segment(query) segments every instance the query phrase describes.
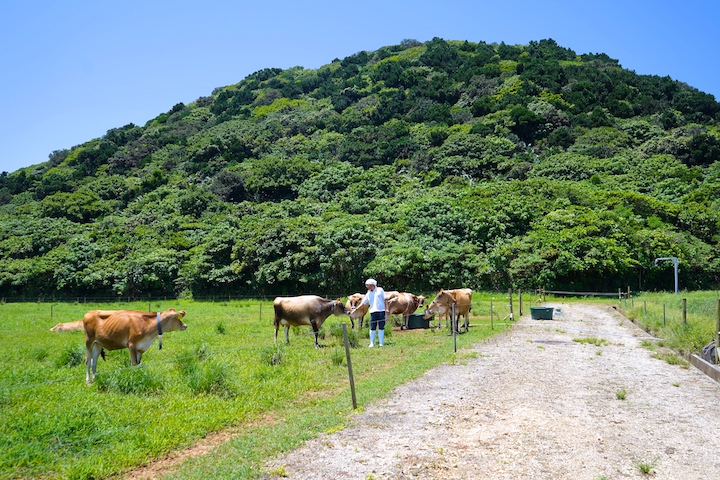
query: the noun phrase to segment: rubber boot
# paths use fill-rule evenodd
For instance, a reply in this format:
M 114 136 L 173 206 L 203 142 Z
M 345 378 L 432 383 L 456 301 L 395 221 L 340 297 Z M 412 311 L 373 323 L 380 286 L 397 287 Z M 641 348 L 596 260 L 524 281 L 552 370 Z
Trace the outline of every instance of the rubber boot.
M 383 329 L 379 329 L 378 332 L 378 336 L 379 346 L 383 346 L 384 344 L 384 333 L 385 333 Z
M 370 330 L 370 343 L 369 348 L 375 347 L 374 346 L 375 334 L 375 330 Z

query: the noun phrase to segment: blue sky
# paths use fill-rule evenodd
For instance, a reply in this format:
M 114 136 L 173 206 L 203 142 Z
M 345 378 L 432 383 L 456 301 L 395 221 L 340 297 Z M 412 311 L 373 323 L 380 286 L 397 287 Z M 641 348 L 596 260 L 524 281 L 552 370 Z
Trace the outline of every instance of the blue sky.
M 357 2 L 279 0 L 262 2 L 212 0 L 198 1 L 110 0 L 30 1 L 0 3 L 0 145 L 0 170 L 9 172 L 46 161 L 51 151 L 69 148 L 105 134 L 110 129 L 133 123 L 141 125 L 180 102 L 189 103 L 219 87 L 237 83 L 249 74 L 263 68 L 317 67 L 358 52 L 400 43 L 404 38 L 424 41 L 436 38 L 518 44 L 549 38 L 577 53 L 605 53 L 636 73 L 673 77 L 720 99 L 720 41 L 720 2 L 716 0 L 656 1 L 608 0 L 603 2 L 571 1 L 486 0 L 429 2 L 377 0 Z

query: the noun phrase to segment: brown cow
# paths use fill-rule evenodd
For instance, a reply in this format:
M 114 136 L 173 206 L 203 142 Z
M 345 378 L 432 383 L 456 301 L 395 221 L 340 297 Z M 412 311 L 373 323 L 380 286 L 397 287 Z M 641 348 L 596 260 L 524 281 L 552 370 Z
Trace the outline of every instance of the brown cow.
M 59 323 L 50 329 L 50 332 L 65 332 L 70 331 L 83 330 L 83 320 L 76 321 L 64 323 Z
M 143 353 L 148 350 L 155 338 L 159 337 L 159 348 L 162 348 L 162 333 L 171 331 L 186 330 L 186 326 L 181 320 L 187 312 L 170 309 L 163 312 L 146 312 L 129 310 L 109 311 L 96 310 L 88 312 L 83 319 L 86 343 L 86 382 L 91 384 L 95 377 L 98 357 L 104 353 L 102 349 L 115 350 L 128 348 L 132 365 L 140 364 Z
M 471 309 L 472 290 L 468 288 L 447 290 L 441 289 L 435 298 L 425 310 L 424 318 L 429 320 L 435 312 L 450 314 L 452 327 L 459 331 L 458 323 L 460 316 L 464 316 L 464 327 L 466 332 L 469 327 L 469 313 Z M 452 314 L 453 310 L 455 314 L 454 319 Z
M 351 312 L 354 308 L 358 307 L 354 312 L 349 314 L 351 320 L 352 328 L 356 327 L 355 326 L 354 320 L 359 318 L 359 324 L 358 329 L 361 330 L 363 323 L 365 314 L 369 311 L 369 304 L 361 304 L 362 300 L 364 299 L 365 295 L 361 293 L 356 293 L 349 296 L 345 306 L 347 312 Z
M 443 322 L 445 319 L 445 326 L 448 327 L 451 313 L 451 309 L 443 305 L 434 304 L 433 306 L 431 302 L 431 306 L 426 307 L 423 318 L 426 320 L 431 319 L 436 313 L 438 316 L 438 323 L 436 328 L 438 329 L 442 328 Z
M 348 313 L 340 298 L 333 300 L 325 299 L 316 295 L 306 295 L 294 297 L 279 297 L 275 298 L 274 303 L 275 319 L 274 317 L 275 335 L 275 343 L 277 346 L 277 337 L 280 324 L 285 327 L 286 344 L 289 344 L 289 327 L 294 326 L 311 325 L 315 338 L 315 347 L 319 349 L 318 338 L 318 330 L 330 314 L 340 315 Z
M 386 293 L 386 298 L 388 305 L 388 315 L 395 315 L 399 314 L 403 316 L 403 325 L 405 325 L 407 316 L 414 313 L 425 301 L 427 297 L 421 296 L 417 296 L 411 293 L 405 292 L 391 291 Z

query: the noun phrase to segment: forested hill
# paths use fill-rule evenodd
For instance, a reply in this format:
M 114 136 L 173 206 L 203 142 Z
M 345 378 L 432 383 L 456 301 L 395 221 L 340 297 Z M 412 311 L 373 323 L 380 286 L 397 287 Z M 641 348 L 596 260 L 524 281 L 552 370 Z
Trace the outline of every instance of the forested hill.
M 180 103 L 141 126 L 125 125 L 71 149 L 54 151 L 45 163 L 0 176 L 0 296 L 192 296 L 315 293 L 349 294 L 361 289 L 365 275 L 375 276 L 387 290 L 431 291 L 441 287 L 469 286 L 476 289 L 553 288 L 580 290 L 673 289 L 672 263 L 653 264 L 657 257 L 679 257 L 681 288 L 719 288 L 720 282 L 720 105 L 714 97 L 668 77 L 638 75 L 605 54 L 581 54 L 547 39 L 520 46 L 434 39 L 425 43 L 409 40 L 371 52 L 364 51 L 317 68 L 265 69 L 187 105 Z

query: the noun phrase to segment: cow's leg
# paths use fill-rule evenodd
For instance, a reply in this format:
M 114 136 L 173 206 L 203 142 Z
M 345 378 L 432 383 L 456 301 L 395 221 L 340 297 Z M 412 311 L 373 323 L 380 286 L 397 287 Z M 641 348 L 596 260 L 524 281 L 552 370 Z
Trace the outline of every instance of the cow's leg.
M 320 348 L 318 341 L 318 328 L 317 323 L 315 319 L 311 319 L 311 325 L 313 330 L 314 336 L 315 346 L 316 348 Z
M 279 328 L 279 320 L 276 316 L 274 323 L 275 329 L 274 340 L 276 347 L 277 345 L 277 340 Z
M 284 329 L 285 330 L 286 344 L 289 344 L 289 325 L 286 325 Z
M 92 383 L 95 379 L 96 375 L 97 361 L 102 351 L 102 347 L 97 344 L 93 344 L 91 348 L 90 354 L 88 356 L 90 364 L 90 368 L 91 372 L 89 374 L 89 380 L 86 375 L 86 378 L 87 383 Z
M 364 319 L 364 314 L 361 318 L 360 316 L 359 322 L 358 331 L 362 330 L 363 323 Z
M 141 359 L 142 353 L 138 351 L 135 345 L 128 345 L 129 354 L 130 356 L 130 360 L 132 365 L 137 365 L 139 364 Z
M 92 364 L 93 351 L 92 344 L 86 341 L 86 355 L 85 359 L 86 367 L 86 383 L 88 384 L 92 383 L 92 378 L 91 374 L 93 363 Z

